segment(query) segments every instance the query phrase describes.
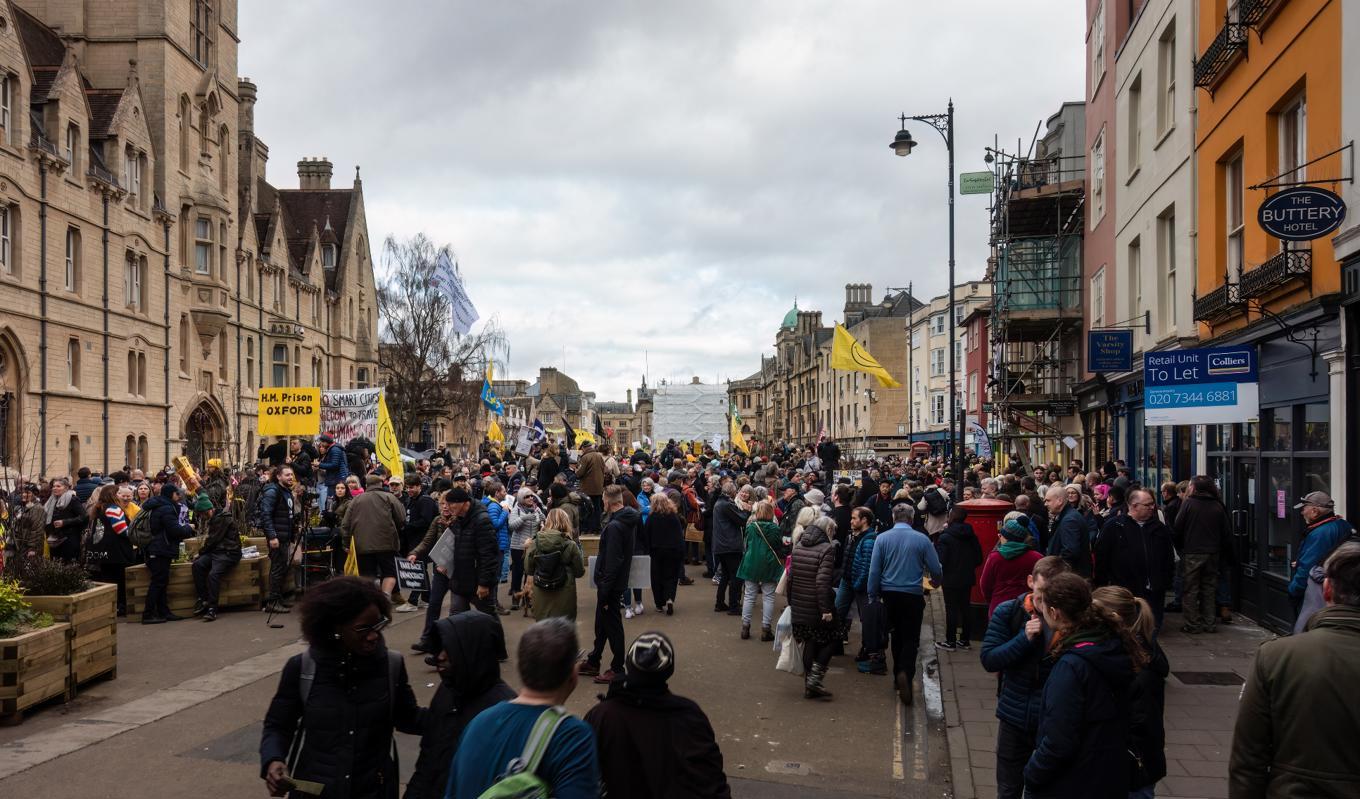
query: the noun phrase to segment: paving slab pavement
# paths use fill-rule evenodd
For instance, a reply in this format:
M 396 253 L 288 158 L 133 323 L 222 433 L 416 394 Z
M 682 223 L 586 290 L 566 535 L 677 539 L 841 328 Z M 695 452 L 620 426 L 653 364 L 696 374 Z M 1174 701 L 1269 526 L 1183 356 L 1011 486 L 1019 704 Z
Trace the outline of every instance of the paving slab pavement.
M 1233 625 L 1221 625 L 1217 634 L 1186 635 L 1180 632 L 1181 614 L 1167 614 L 1161 641 L 1172 671 L 1166 683 L 1164 716 L 1168 773 L 1155 789 L 1159 799 L 1217 799 L 1228 796 L 1228 759 L 1241 689 L 1260 644 L 1276 636 L 1237 614 Z M 980 641 L 974 641 L 972 651 L 941 653 L 939 660 L 954 791 L 957 799 L 995 799 L 996 676 L 983 670 L 980 661 Z M 929 606 L 936 620 L 943 621 L 943 600 L 935 596 Z M 1221 681 L 1228 685 L 1194 684 L 1207 681 Z

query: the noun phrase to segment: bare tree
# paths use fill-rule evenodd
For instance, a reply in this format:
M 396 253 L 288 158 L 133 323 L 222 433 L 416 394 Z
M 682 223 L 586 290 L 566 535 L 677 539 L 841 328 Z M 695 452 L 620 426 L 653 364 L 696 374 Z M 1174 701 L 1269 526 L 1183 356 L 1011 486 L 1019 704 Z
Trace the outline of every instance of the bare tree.
M 388 407 L 399 442 L 408 442 L 421 421 L 440 416 L 469 420 L 477 411 L 482 380 L 488 366 L 508 356 L 508 340 L 493 315 L 468 335 L 459 335 L 453 330 L 451 306 L 446 296 L 431 286 L 441 254 L 452 256 L 449 246 L 437 247 L 423 232 L 405 241 L 389 236 L 384 244 L 383 257 L 386 276 L 378 285 L 377 298 L 381 327 L 378 359 L 386 377 L 385 391 Z

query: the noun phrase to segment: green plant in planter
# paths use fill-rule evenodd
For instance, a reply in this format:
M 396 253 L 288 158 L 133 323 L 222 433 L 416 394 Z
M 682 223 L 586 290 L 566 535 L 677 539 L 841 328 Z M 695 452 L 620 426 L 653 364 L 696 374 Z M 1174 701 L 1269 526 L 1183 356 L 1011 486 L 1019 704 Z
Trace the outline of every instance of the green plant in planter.
M 18 582 L 13 580 L 0 580 L 0 638 L 11 637 L 25 631 L 40 629 L 51 626 L 53 622 L 52 617 L 45 613 L 34 613 L 24 598 L 24 594 Z
M 29 559 L 14 559 L 13 568 L 6 568 L 6 575 L 20 584 L 24 593 L 35 596 L 69 595 L 84 592 L 92 586 L 84 567 L 76 564 L 42 558 Z

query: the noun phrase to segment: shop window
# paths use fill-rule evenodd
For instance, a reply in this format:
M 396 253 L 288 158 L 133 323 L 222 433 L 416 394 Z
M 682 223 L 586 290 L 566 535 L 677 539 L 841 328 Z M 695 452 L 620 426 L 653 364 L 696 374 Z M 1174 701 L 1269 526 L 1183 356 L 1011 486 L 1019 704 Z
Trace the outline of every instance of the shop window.
M 1301 449 L 1311 451 L 1326 451 L 1330 449 L 1330 418 L 1329 405 L 1324 403 L 1304 405 L 1303 410 L 1304 418 L 1303 423 Z
M 1265 430 L 1261 445 L 1264 450 L 1287 452 L 1293 450 L 1293 433 L 1292 414 L 1290 408 L 1280 408 L 1266 413 Z

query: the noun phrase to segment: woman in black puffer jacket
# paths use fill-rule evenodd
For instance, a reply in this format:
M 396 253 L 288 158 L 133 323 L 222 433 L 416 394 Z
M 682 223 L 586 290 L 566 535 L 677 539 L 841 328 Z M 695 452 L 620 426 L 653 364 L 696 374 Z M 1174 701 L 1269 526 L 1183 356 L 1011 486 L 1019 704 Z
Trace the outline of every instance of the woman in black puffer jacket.
M 805 698 L 830 698 L 832 694 L 824 689 L 823 683 L 829 661 L 837 644 L 843 640 L 844 624 L 838 621 L 834 610 L 835 560 L 837 545 L 833 540 L 836 532 L 835 523 L 828 517 L 818 517 L 804 530 L 792 554 L 787 588 L 794 638 L 803 648 L 803 663 L 805 674 Z

